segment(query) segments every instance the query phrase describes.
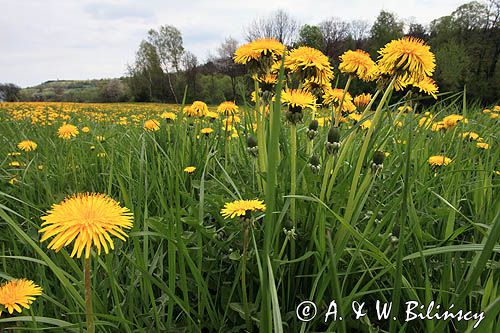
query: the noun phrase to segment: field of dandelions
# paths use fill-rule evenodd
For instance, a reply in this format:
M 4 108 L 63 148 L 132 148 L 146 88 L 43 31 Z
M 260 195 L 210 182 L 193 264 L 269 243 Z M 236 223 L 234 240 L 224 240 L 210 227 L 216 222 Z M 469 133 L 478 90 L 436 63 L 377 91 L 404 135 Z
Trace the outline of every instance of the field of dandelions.
M 0 330 L 67 332 L 391 332 L 500 332 L 499 244 L 500 230 L 500 150 L 498 146 L 500 106 L 467 101 L 465 92 L 441 93 L 431 77 L 436 67 L 432 50 L 419 39 L 405 38 L 388 43 L 374 62 L 364 50 L 346 51 L 336 69 L 320 51 L 305 46 L 289 50 L 275 40 L 261 38 L 238 48 L 234 61 L 246 65 L 255 82 L 255 92 L 243 103 L 226 102 L 212 107 L 200 101 L 183 105 L 135 104 L 0 103 Z M 466 320 L 405 320 L 404 305 L 408 300 L 485 313 L 479 327 Z M 372 308 L 376 301 L 392 302 L 390 320 L 380 320 L 371 313 L 357 320 L 351 312 L 353 300 Z M 302 321 L 297 306 L 304 301 L 315 302 L 319 316 Z M 324 320 L 331 301 L 335 300 L 342 320 Z M 349 87 L 362 81 L 369 87 L 362 95 L 351 96 Z

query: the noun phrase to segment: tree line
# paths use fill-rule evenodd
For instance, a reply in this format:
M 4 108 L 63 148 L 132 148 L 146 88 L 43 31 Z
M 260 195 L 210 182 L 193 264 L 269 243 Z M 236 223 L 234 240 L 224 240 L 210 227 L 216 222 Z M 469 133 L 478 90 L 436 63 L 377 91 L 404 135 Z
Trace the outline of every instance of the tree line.
M 257 18 L 246 28 L 244 33 L 246 41 L 264 37 L 273 37 L 290 47 L 309 46 L 319 49 L 329 57 L 335 68 L 338 64 L 340 55 L 350 49 L 362 49 L 368 51 L 375 60 L 378 56 L 377 51 L 389 41 L 407 35 L 426 40 L 436 55 L 437 71 L 434 77 L 442 92 L 463 90 L 465 85 L 469 97 L 486 102 L 496 102 L 500 97 L 500 67 L 498 59 L 500 54 L 500 0 L 490 0 L 486 2 L 474 1 L 460 6 L 449 15 L 433 20 L 427 27 L 413 20 L 402 20 L 393 13 L 382 10 L 372 25 L 362 20 L 348 21 L 333 17 L 314 25 L 306 24 L 300 25 L 298 21 L 284 10 L 279 10 L 266 17 Z M 164 26 L 148 32 L 148 37 L 141 43 L 134 63 L 129 66 L 128 80 L 133 100 L 177 102 L 187 86 L 187 102 L 198 99 L 217 104 L 224 100 L 243 101 L 253 89 L 252 81 L 239 65 L 234 64 L 232 57 L 240 42 L 231 37 L 226 38 L 213 55 L 203 64 L 198 64 L 197 58 L 191 52 L 184 50 L 181 33 L 174 26 Z M 364 87 L 362 82 L 352 87 L 354 93 L 362 92 Z
M 378 56 L 377 51 L 389 41 L 407 35 L 425 40 L 436 54 L 437 68 L 434 78 L 442 92 L 466 90 L 469 97 L 487 103 L 497 102 L 500 98 L 500 67 L 498 59 L 500 54 L 500 0 L 489 0 L 485 2 L 473 1 L 460 6 L 449 15 L 435 19 L 427 27 L 412 19 L 402 20 L 393 13 L 382 10 L 372 25 L 364 20 L 347 21 L 333 16 L 315 25 L 303 24 L 284 10 L 278 10 L 268 16 L 255 19 L 244 31 L 245 41 L 240 41 L 228 36 L 204 63 L 200 63 L 194 54 L 184 48 L 182 34 L 175 26 L 167 25 L 149 31 L 136 52 L 134 61 L 128 65 L 125 77 L 102 86 L 92 95 L 93 101 L 111 101 L 164 102 L 179 103 L 186 95 L 186 101 L 203 100 L 213 105 L 225 100 L 240 102 L 248 98 L 253 88 L 252 80 L 240 65 L 234 63 L 232 57 L 238 46 L 247 41 L 265 37 L 275 38 L 289 47 L 310 46 L 320 50 L 329 57 L 333 66 L 337 68 L 340 55 L 350 49 L 362 49 L 369 52 L 375 60 Z M 8 93 L 1 92 L 4 85 L 0 85 L 0 99 L 30 98 L 12 93 L 12 86 L 7 87 Z M 366 83 L 359 82 L 351 88 L 353 94 L 364 92 Z

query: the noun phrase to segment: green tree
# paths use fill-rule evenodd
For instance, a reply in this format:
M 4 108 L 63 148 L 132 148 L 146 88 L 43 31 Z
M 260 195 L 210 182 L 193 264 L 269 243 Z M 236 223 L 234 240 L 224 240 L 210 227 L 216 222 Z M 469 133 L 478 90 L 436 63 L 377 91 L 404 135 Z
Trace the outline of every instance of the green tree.
M 12 83 L 2 83 L 4 84 L 0 84 L 0 101 L 14 102 L 19 100 L 20 96 L 20 91 L 22 89 L 18 86 Z
M 307 46 L 315 48 L 324 52 L 325 48 L 325 39 L 321 30 L 318 26 L 310 25 L 306 24 L 301 27 L 299 33 L 299 37 L 297 43 L 298 46 Z
M 462 89 L 467 80 L 470 63 L 466 47 L 453 41 L 451 41 L 438 46 L 434 51 L 436 56 L 437 62 L 435 77 L 438 81 L 441 91 L 454 91 Z
M 378 50 L 390 41 L 402 37 L 404 33 L 403 29 L 405 24 L 397 18 L 395 14 L 382 10 L 379 14 L 370 31 L 370 50 L 373 55 L 376 55 L 376 51 Z
M 147 41 L 142 41 L 136 54 L 136 58 L 134 64 L 128 67 L 128 83 L 132 96 L 135 101 L 146 101 L 167 100 L 164 92 L 166 88 L 163 71 L 161 67 L 161 63 L 155 47 Z
M 408 25 L 408 31 L 406 35 L 421 39 L 425 41 L 429 40 L 429 36 L 424 26 L 421 24 L 413 22 Z
M 148 42 L 153 45 L 159 58 L 162 68 L 165 72 L 171 92 L 176 103 L 179 103 L 174 88 L 171 72 L 179 73 L 181 60 L 184 52 L 183 41 L 181 32 L 176 27 L 169 25 L 164 25 L 157 30 L 151 29 L 148 33 Z
M 100 87 L 99 92 L 99 97 L 100 101 L 105 102 L 123 102 L 128 100 L 127 90 L 127 86 L 119 79 L 112 79 L 107 82 L 102 86 Z

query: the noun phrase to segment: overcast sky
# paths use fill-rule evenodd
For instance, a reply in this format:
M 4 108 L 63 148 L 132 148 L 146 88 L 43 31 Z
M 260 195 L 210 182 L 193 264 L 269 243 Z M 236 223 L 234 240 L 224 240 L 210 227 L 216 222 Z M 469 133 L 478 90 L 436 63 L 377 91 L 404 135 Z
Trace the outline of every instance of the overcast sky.
M 285 9 L 301 23 L 315 24 L 330 16 L 340 17 L 346 20 L 363 19 L 373 22 L 381 9 L 393 11 L 401 18 L 412 18 L 421 24 L 428 24 L 432 19 L 447 15 L 468 0 L 408 0 L 404 1 L 390 0 L 375 1 L 363 0 L 322 1 L 304 0 L 248 0 L 244 1 L 198 0 L 193 1 L 137 0 L 0 0 L 0 82 L 13 82 L 23 87 L 35 85 L 48 80 L 63 79 L 84 79 L 118 77 L 125 74 L 127 63 L 132 63 L 140 41 L 146 36 L 148 30 L 164 24 L 174 25 L 182 32 L 185 48 L 195 54 L 202 63 L 211 51 L 213 53 L 224 37 L 231 36 L 242 41 L 244 28 L 257 17 L 266 16 L 276 9 Z

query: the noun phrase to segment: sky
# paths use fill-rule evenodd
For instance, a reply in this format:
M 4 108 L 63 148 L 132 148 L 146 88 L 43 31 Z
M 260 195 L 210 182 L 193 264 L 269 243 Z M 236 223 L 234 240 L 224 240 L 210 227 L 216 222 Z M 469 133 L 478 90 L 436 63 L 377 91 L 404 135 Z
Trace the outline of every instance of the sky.
M 247 1 L 196 0 L 192 1 L 148 0 L 0 0 L 0 82 L 11 82 L 24 87 L 36 85 L 48 80 L 111 78 L 126 75 L 127 64 L 133 63 L 139 44 L 146 36 L 148 30 L 166 24 L 173 25 L 181 31 L 185 49 L 195 54 L 201 63 L 212 54 L 226 37 L 230 36 L 240 41 L 244 40 L 244 30 L 256 17 L 265 17 L 277 9 L 284 9 L 302 24 L 316 24 L 329 17 L 338 17 L 345 20 L 364 19 L 372 23 L 381 9 L 395 12 L 400 19 L 413 20 L 426 25 L 432 20 L 448 14 L 468 0 L 408 0 L 404 1 L 390 0 L 375 1 L 363 0 L 332 0 L 328 1 L 304 0 L 254 0 Z

